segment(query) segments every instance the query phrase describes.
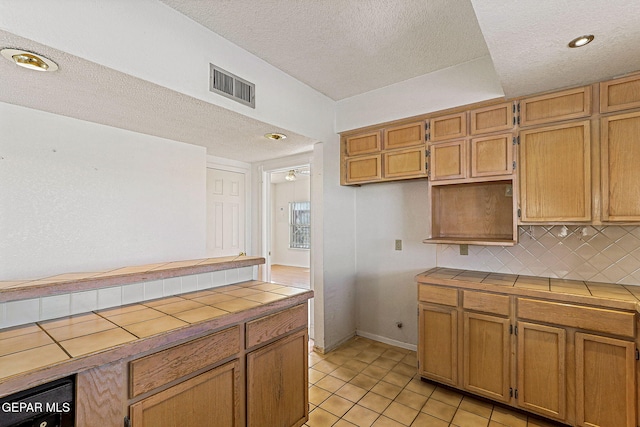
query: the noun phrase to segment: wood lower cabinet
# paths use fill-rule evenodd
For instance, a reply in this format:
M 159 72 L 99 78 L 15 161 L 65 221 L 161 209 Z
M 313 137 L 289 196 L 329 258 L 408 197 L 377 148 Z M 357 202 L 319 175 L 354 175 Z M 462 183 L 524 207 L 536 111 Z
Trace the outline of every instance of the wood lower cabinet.
M 576 408 L 578 425 L 593 427 L 636 427 L 636 377 L 635 344 L 629 341 L 576 332 Z
M 187 380 L 130 406 L 132 427 L 199 427 L 203 426 L 220 427 L 233 427 L 240 426 L 240 413 L 241 407 L 239 362 L 236 360 Z
M 554 327 L 525 322 L 518 322 L 517 349 L 518 360 L 517 365 L 517 396 L 518 406 L 560 420 L 565 420 L 566 416 L 566 332 L 564 328 Z
M 463 385 L 465 389 L 471 392 L 503 402 L 508 402 L 510 398 L 509 392 L 510 386 L 510 319 L 476 313 L 464 312 L 464 319 L 463 335 L 464 363 L 463 375 L 464 379 Z
M 308 417 L 308 369 L 307 354 L 308 336 L 305 329 L 252 352 L 247 355 L 247 426 L 254 427 L 268 426 L 273 427 L 297 427 L 303 425 Z
M 596 427 L 633 427 L 637 426 L 636 337 L 637 312 L 632 308 L 625 310 L 597 306 L 596 301 L 568 304 L 566 298 L 522 296 L 512 292 L 503 295 L 498 289 L 487 293 L 485 284 L 478 290 L 420 282 L 419 287 L 419 333 L 418 348 L 419 374 L 423 377 L 573 426 Z M 479 277 L 467 272 L 466 276 L 474 283 Z

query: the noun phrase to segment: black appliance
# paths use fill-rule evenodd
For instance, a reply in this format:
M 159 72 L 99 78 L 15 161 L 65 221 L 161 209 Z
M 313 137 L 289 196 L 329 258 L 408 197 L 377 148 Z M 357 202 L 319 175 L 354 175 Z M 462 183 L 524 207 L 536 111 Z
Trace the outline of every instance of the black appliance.
M 31 389 L 0 398 L 0 427 L 75 427 L 75 377 L 68 377 L 35 387 Z

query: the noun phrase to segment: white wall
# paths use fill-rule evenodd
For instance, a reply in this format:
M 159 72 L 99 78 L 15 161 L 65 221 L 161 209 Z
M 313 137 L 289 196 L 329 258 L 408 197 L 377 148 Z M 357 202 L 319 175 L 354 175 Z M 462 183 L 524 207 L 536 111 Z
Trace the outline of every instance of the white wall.
M 336 105 L 336 131 L 340 132 L 419 115 L 504 96 L 499 80 L 489 56 L 427 74 L 359 95 L 338 101 Z
M 206 154 L 203 148 L 7 104 L 0 103 L 0 243 L 0 280 L 40 277 L 68 272 L 100 270 L 122 266 L 203 257 L 205 252 L 205 215 L 206 205 L 205 176 Z
M 306 176 L 299 176 L 297 180 L 290 182 L 288 181 L 272 184 L 272 198 L 273 202 L 272 225 L 272 264 L 310 268 L 310 251 L 306 249 L 293 249 L 289 248 L 289 202 L 297 202 L 310 201 L 310 179 Z
M 428 207 L 427 188 L 428 184 L 426 180 L 399 182 L 363 186 L 357 190 L 356 227 L 356 252 L 357 274 L 356 280 L 357 304 L 357 330 L 359 335 L 410 348 L 417 344 L 416 289 L 415 275 L 436 265 L 436 246 L 421 243 L 428 235 L 428 224 L 427 217 Z M 402 251 L 395 250 L 395 239 L 402 239 Z M 402 322 L 402 329 L 396 326 L 396 322 Z

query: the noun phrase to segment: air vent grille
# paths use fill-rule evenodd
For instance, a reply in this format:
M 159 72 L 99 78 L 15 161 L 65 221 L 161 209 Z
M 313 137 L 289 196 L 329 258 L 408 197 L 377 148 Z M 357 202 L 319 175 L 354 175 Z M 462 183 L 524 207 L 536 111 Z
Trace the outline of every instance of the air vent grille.
M 247 81 L 212 64 L 210 64 L 210 91 L 214 92 L 237 101 L 252 108 L 255 108 L 255 84 Z

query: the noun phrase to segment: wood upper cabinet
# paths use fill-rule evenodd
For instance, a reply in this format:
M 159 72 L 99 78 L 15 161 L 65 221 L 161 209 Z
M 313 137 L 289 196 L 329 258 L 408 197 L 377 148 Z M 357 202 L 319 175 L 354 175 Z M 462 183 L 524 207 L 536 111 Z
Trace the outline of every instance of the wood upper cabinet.
M 514 153 L 513 140 L 513 135 L 509 133 L 491 136 L 475 138 L 471 139 L 471 154 L 470 158 L 471 164 L 471 177 L 484 177 L 491 176 L 510 175 L 514 173 L 513 162 Z
M 518 328 L 517 343 L 517 387 L 518 393 L 517 400 L 518 406 L 562 421 L 567 417 L 566 410 L 566 332 L 564 328 L 545 326 L 521 321 L 516 323 Z
M 626 427 L 636 427 L 636 377 L 635 346 L 633 342 L 582 333 L 576 333 L 575 351 L 576 355 L 576 403 L 577 421 L 579 426 Z
M 352 156 L 361 155 L 378 152 L 381 150 L 381 134 L 380 130 L 375 132 L 370 132 L 356 135 L 346 138 L 345 143 L 345 148 L 347 156 Z
M 180 383 L 131 405 L 130 412 L 133 427 L 198 427 L 202 426 L 221 427 L 236 427 L 240 426 L 241 415 L 240 384 L 239 362 L 236 360 Z
M 381 179 L 382 175 L 382 154 L 375 154 L 377 155 L 361 156 L 346 159 L 346 183 L 352 184 L 355 183 L 364 182 Z
M 524 127 L 568 120 L 587 117 L 591 114 L 591 87 L 587 86 L 523 99 L 520 102 L 520 125 Z
M 404 148 L 415 146 L 424 145 L 425 141 L 425 121 L 422 121 L 384 129 L 384 141 L 383 145 L 385 150 Z
M 475 135 L 510 130 L 515 126 L 514 113 L 514 104 L 511 102 L 472 110 L 470 111 L 470 119 L 471 123 L 470 130 L 471 135 Z
M 463 352 L 464 358 L 464 378 L 463 385 L 466 390 L 503 402 L 508 402 L 510 398 L 509 392 L 510 378 L 510 334 L 509 330 L 510 322 L 508 318 L 470 312 L 464 312 Z
M 388 178 L 402 177 L 409 176 L 426 175 L 426 158 L 424 145 L 414 148 L 384 152 L 383 157 L 384 170 L 383 177 Z
M 431 144 L 429 148 L 430 154 L 430 178 L 432 181 L 467 178 L 467 140 L 457 140 L 455 141 Z
M 636 108 L 640 107 L 640 75 L 637 75 L 613 80 L 600 83 L 600 110 L 602 113 L 619 111 L 627 109 Z
M 430 119 L 429 134 L 430 132 L 430 141 L 434 142 L 465 137 L 467 134 L 467 112 L 460 113 L 443 116 Z
M 602 194 L 602 221 L 640 221 L 640 112 L 605 117 L 601 119 L 601 172 Z
M 520 131 L 519 165 L 521 218 L 522 222 L 591 221 L 591 185 L 590 124 L 588 120 L 566 124 Z
M 308 336 L 306 329 L 280 339 L 247 355 L 247 426 L 252 427 L 272 426 L 277 427 L 298 427 L 303 425 L 308 418 L 308 361 L 307 354 Z

